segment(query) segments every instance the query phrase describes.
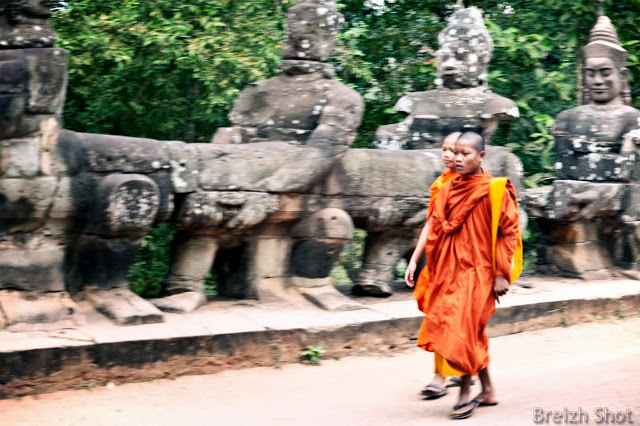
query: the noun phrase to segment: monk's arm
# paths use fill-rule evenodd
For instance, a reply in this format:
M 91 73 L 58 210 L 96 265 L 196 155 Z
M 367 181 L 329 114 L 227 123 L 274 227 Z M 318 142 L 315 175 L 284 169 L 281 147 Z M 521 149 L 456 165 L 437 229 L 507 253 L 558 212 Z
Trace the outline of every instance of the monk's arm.
M 431 218 L 429 218 L 422 230 L 416 247 L 412 255 L 406 271 L 405 272 L 405 283 L 412 288 L 415 283 L 414 276 L 415 271 L 417 267 L 417 263 L 420 258 L 423 254 L 426 246 L 427 237 L 429 229 L 431 222 Z
M 496 262 L 497 268 L 496 275 L 504 277 L 511 283 L 511 266 L 513 257 L 515 252 L 519 234 L 519 217 L 515 195 L 515 191 L 511 188 L 513 190 L 506 189 L 504 194 L 502 208 L 496 245 Z

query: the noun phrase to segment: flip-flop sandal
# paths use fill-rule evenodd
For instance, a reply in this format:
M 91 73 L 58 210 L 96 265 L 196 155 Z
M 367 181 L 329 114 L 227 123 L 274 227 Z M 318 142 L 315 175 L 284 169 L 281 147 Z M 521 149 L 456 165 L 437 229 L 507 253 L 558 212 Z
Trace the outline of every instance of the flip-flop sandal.
M 480 401 L 478 405 L 480 407 L 486 407 L 499 405 L 497 404 L 500 402 L 496 401 Z
M 472 406 L 469 410 L 462 413 L 456 414 L 451 413 L 449 418 L 456 419 L 464 419 L 468 418 L 472 415 L 474 410 L 480 405 L 480 401 L 473 399 L 466 403 L 460 404 L 453 407 L 454 411 L 468 406 Z
M 431 383 L 430 383 L 425 386 L 425 388 L 430 387 L 432 387 L 438 389 L 438 391 L 434 391 L 427 389 L 425 389 L 421 390 L 420 394 L 426 398 L 423 399 L 428 400 L 430 400 L 437 399 L 447 394 L 448 394 L 448 390 L 445 388 L 439 385 Z

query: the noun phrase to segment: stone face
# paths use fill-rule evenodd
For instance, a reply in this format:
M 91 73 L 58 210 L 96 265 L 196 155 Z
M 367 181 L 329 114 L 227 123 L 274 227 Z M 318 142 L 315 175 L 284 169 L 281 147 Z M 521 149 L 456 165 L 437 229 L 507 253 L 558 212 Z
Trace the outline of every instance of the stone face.
M 318 1 L 302 0 L 288 10 L 285 40 L 283 50 L 283 58 L 288 59 L 298 59 L 310 61 L 325 61 L 329 60 L 337 34 L 344 21 L 342 15 L 338 13 L 334 1 Z
M 21 137 L 39 130 L 41 121 L 48 119 L 52 116 L 61 114 L 66 91 L 66 52 L 61 49 L 29 49 L 27 50 L 0 50 L 0 67 L 2 71 L 0 79 L 0 139 Z
M 481 11 L 474 7 L 457 10 L 449 19 L 449 24 L 439 35 L 438 39 L 440 47 L 436 54 L 437 60 L 436 90 L 406 93 L 395 105 L 395 110 L 409 115 L 403 122 L 379 127 L 376 133 L 374 144 L 377 148 L 394 150 L 401 149 L 421 149 L 439 147 L 448 134 L 458 131 L 473 131 L 482 135 L 489 145 L 500 121 L 505 120 L 516 120 L 519 116 L 519 111 L 515 103 L 511 100 L 492 93 L 486 85 L 488 68 L 493 46 L 491 36 L 485 26 Z
M 627 53 L 620 45 L 615 29 L 607 16 L 600 16 L 590 35 L 588 44 L 583 49 L 585 74 L 583 91 L 585 104 L 562 112 L 557 116 L 553 130 L 556 148 L 556 180 L 550 189 L 535 192 L 525 198 L 535 216 L 542 218 L 539 222 L 543 238 L 550 246 L 541 248 L 548 262 L 563 273 L 588 279 L 602 278 L 609 274 L 606 270 L 616 265 L 628 268 L 636 265 L 640 250 L 640 235 L 636 235 L 637 212 L 640 212 L 637 181 L 640 177 L 637 164 L 640 138 L 640 111 L 630 107 L 630 94 L 625 66 Z

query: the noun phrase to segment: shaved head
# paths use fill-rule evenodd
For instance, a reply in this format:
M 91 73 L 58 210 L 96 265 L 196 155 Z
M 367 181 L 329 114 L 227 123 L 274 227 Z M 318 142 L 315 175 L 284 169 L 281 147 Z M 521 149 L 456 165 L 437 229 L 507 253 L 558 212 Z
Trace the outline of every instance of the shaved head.
M 485 143 L 484 139 L 480 134 L 473 132 L 469 131 L 461 134 L 457 141 L 464 144 L 468 144 L 472 145 L 477 152 L 485 152 Z
M 462 134 L 462 132 L 454 132 L 452 133 L 451 133 L 444 138 L 444 142 L 446 142 L 454 144 L 456 143 Z

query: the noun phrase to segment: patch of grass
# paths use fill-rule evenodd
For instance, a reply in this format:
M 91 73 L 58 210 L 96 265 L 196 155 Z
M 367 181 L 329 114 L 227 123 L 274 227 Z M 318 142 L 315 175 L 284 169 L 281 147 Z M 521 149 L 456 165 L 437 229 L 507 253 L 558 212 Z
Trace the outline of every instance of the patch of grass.
M 275 368 L 281 368 L 281 363 L 282 351 L 281 347 L 278 343 L 274 343 L 270 345 L 270 346 L 273 351 L 275 360 Z
M 322 358 L 324 353 L 326 352 L 325 349 L 320 346 L 316 346 L 312 345 L 305 348 L 301 351 L 300 356 L 300 362 L 304 364 L 313 365 L 317 365 L 321 364 Z
M 567 327 L 571 325 L 571 324 L 570 320 L 565 317 L 562 317 L 561 322 L 560 320 L 560 325 L 564 327 Z
M 627 317 L 627 315 L 625 311 L 623 310 L 617 310 L 614 312 L 614 316 L 619 319 L 623 319 Z

